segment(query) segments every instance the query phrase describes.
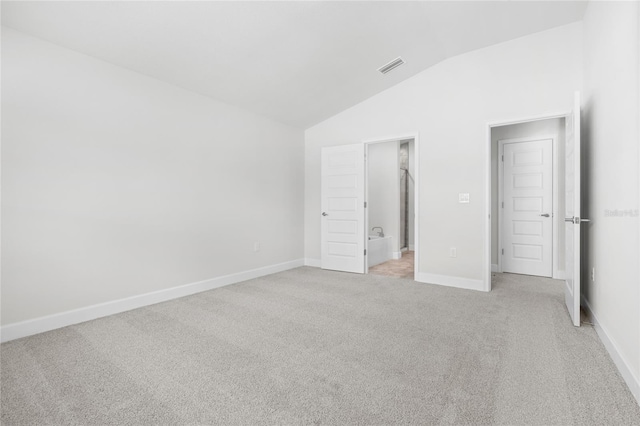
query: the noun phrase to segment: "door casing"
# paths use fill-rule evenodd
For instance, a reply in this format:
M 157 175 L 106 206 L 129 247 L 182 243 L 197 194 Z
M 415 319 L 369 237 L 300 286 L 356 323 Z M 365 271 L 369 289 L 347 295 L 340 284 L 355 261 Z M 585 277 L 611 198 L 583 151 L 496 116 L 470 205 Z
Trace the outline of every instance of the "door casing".
M 368 145 L 374 143 L 381 143 L 412 139 L 414 140 L 414 177 L 415 181 L 414 188 L 414 213 L 415 217 L 414 224 L 414 254 L 415 258 L 414 273 L 414 281 L 419 276 L 420 242 L 419 238 L 420 223 L 419 219 L 420 203 L 420 145 L 418 132 L 412 133 L 402 134 L 395 136 L 369 140 L 362 140 L 361 142 L 364 146 L 364 155 L 363 162 L 365 162 L 364 173 L 364 186 L 365 202 L 368 203 L 368 167 L 367 163 Z M 368 212 L 365 207 L 363 214 L 364 229 L 362 233 L 364 247 L 367 247 L 368 235 Z M 368 264 L 366 255 L 365 254 L 363 267 L 364 273 L 368 273 Z
M 420 220 L 419 222 L 420 198 L 419 193 L 420 183 L 420 150 L 419 135 L 416 131 L 415 133 L 406 134 L 378 139 L 370 139 L 361 141 L 365 147 L 365 157 L 367 160 L 365 164 L 365 199 L 368 204 L 369 200 L 368 171 L 368 148 L 370 144 L 390 142 L 413 139 L 414 143 L 414 177 L 415 181 L 414 186 L 414 255 L 415 259 L 414 270 L 414 279 L 416 282 L 419 275 L 419 252 L 420 248 L 419 237 Z M 368 238 L 369 220 L 368 209 L 365 209 L 364 217 L 365 227 L 365 238 Z M 368 273 L 368 263 L 365 255 L 365 273 Z M 398 177 L 400 172 L 398 168 Z M 365 239 L 365 247 L 367 242 Z
M 491 260 L 491 251 L 492 247 L 491 242 L 492 225 L 491 224 L 491 201 L 492 197 L 491 178 L 491 151 L 492 141 L 491 134 L 492 128 L 515 124 L 551 119 L 563 118 L 568 119 L 571 115 L 571 112 L 561 112 L 551 113 L 528 117 L 524 118 L 499 120 L 487 123 L 486 131 L 485 154 L 485 201 L 486 211 L 484 231 L 484 250 L 483 263 L 484 267 L 483 280 L 483 291 L 491 291 L 491 279 L 492 275 Z M 554 197 L 554 209 L 556 209 L 558 204 Z M 554 148 L 554 155 L 557 148 L 557 142 Z M 554 172 L 556 171 L 554 163 Z M 554 193 L 557 192 L 554 187 Z

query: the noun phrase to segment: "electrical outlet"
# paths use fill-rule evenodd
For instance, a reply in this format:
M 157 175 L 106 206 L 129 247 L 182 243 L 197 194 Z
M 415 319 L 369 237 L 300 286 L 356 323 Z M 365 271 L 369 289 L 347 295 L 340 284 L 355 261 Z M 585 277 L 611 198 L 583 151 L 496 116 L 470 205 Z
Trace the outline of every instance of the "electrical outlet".
M 591 274 L 591 281 L 594 282 L 595 282 L 595 267 L 592 267 Z
M 451 247 L 453 248 L 450 248 L 450 257 L 455 258 L 457 257 L 457 249 L 455 247 Z
M 260 250 L 260 243 L 258 242 L 254 242 L 254 252 L 259 252 Z

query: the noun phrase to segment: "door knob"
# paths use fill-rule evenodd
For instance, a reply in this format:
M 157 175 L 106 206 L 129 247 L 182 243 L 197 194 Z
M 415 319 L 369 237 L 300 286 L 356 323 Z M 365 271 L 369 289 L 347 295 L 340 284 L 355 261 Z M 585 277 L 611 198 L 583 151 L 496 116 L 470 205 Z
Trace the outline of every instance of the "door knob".
M 546 213 L 542 214 L 540 214 L 540 216 L 545 217 L 550 217 L 550 214 Z
M 590 222 L 590 219 L 586 219 L 578 217 L 571 217 L 569 218 L 565 218 L 565 222 L 571 222 L 569 223 L 579 224 L 583 222 Z
M 327 216 L 329 215 L 325 212 L 322 212 L 322 216 Z

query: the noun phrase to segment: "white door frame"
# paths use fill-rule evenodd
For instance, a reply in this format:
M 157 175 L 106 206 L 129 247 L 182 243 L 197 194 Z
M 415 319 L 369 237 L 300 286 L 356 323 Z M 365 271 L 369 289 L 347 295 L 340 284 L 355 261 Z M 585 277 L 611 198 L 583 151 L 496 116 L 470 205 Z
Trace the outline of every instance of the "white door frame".
M 491 135 L 493 127 L 499 127 L 514 124 L 524 123 L 549 119 L 566 118 L 571 115 L 571 112 L 561 112 L 557 113 L 552 113 L 535 116 L 516 119 L 507 119 L 488 122 L 486 126 L 485 157 L 485 197 L 486 219 L 484 229 L 484 239 L 485 243 L 484 252 L 483 291 L 491 291 L 491 279 L 492 275 L 491 260 L 491 237 L 492 233 L 491 218 L 491 200 L 492 196 L 491 179 L 491 156 L 492 140 Z
M 552 181 L 553 194 L 552 203 L 552 278 L 557 279 L 562 279 L 565 277 L 560 273 L 559 254 L 559 230 L 556 224 L 559 213 L 559 173 L 558 140 L 558 135 L 552 135 L 548 136 L 524 137 L 498 140 L 498 159 L 504 154 L 504 144 L 529 142 L 552 139 L 552 151 L 553 155 L 552 168 L 553 172 Z M 499 207 L 504 200 L 504 162 L 498 160 L 498 210 L 497 208 L 498 220 L 497 238 L 498 244 L 498 268 L 497 272 L 502 272 L 502 260 L 501 251 L 504 247 L 503 242 L 503 219 L 504 217 L 503 210 Z M 561 231 L 564 232 L 564 227 Z
M 365 233 L 364 234 L 366 248 L 367 244 L 369 224 L 368 205 L 369 201 L 368 190 L 368 153 L 369 145 L 373 144 L 412 139 L 414 140 L 414 193 L 414 256 L 415 260 L 414 267 L 414 280 L 417 280 L 419 269 L 419 229 L 420 217 L 419 212 L 420 202 L 419 191 L 420 181 L 419 177 L 420 173 L 420 152 L 419 133 L 412 133 L 402 134 L 398 136 L 387 137 L 378 139 L 363 140 L 366 164 L 365 165 L 365 200 L 367 203 L 367 207 L 364 212 Z M 365 255 L 365 273 L 368 273 L 368 265 L 367 258 Z M 400 172 L 398 169 L 398 176 Z

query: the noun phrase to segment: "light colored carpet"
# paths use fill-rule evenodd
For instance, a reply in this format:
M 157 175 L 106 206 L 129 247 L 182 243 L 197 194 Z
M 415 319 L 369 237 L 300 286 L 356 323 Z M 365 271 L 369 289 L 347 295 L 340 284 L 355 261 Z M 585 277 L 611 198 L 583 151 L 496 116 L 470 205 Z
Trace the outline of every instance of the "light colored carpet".
M 640 424 L 640 411 L 591 326 L 571 327 L 558 281 L 503 274 L 495 277 L 494 291 L 486 293 L 434 286 L 396 278 L 347 274 L 305 267 L 3 344 L 1 349 L 1 419 L 3 425 L 80 424 L 84 425 L 197 424 L 333 424 L 349 425 L 432 424 L 526 424 L 623 425 Z

